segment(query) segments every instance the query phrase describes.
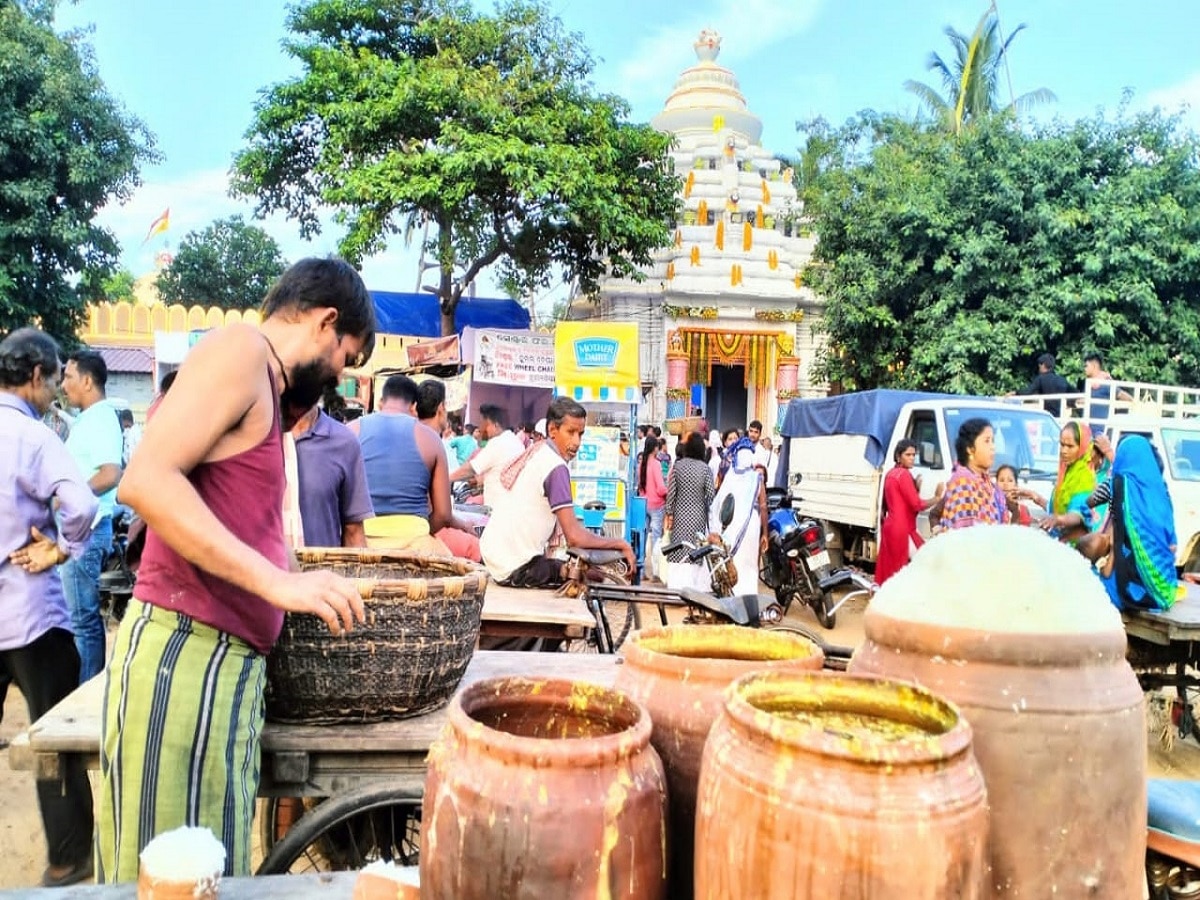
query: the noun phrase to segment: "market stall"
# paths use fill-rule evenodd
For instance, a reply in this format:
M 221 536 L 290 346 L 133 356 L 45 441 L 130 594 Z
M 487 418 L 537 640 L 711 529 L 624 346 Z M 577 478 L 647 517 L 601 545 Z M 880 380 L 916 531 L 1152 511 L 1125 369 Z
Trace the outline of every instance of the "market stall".
M 604 523 L 615 524 L 634 547 L 640 565 L 644 548 L 645 502 L 636 496 L 635 449 L 628 439 L 622 443 L 620 434 L 633 435 L 637 422 L 637 409 L 641 398 L 639 360 L 639 332 L 636 323 L 588 322 L 558 322 L 555 334 L 555 368 L 556 394 L 573 398 L 592 413 L 602 413 L 620 425 L 588 425 L 579 451 L 571 466 L 573 492 L 578 508 L 597 501 L 605 504 Z

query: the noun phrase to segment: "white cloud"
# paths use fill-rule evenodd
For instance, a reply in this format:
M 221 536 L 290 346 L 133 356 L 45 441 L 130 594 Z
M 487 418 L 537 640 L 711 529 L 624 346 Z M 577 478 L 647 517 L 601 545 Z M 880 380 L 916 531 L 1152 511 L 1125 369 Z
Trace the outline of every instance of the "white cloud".
M 683 69 L 695 63 L 692 45 L 703 28 L 718 30 L 723 39 L 719 63 L 732 67 L 739 61 L 752 57 L 767 47 L 805 32 L 815 19 L 824 0 L 711 0 L 708 6 L 694 13 L 688 18 L 660 28 L 638 41 L 628 57 L 618 62 L 616 91 L 636 106 L 640 100 L 665 100 L 664 88 L 672 84 Z
M 1133 103 L 1136 107 L 1149 109 L 1157 106 L 1170 115 L 1183 111 L 1185 124 L 1194 129 L 1200 131 L 1200 71 L 1193 73 L 1183 80 L 1172 85 L 1150 91 L 1141 97 L 1135 95 Z

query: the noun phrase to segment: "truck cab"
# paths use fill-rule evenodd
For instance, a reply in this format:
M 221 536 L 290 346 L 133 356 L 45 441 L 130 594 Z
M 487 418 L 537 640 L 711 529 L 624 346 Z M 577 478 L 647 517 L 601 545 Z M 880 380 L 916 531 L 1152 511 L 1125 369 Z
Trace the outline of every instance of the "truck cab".
M 917 445 L 918 457 L 912 474 L 921 476 L 920 494 L 926 499 L 932 498 L 938 484 L 948 480 L 956 458 L 955 444 L 961 424 L 976 416 L 989 420 L 995 433 L 996 465 L 1009 464 L 1017 470 L 1019 481 L 1047 494 L 1057 476 L 1059 425 L 1049 413 L 987 398 L 903 391 L 877 390 L 811 400 L 792 400 L 779 427 L 785 444 L 781 454 L 789 474 L 803 476 L 797 509 L 826 523 L 828 544 L 835 565 L 847 559 L 874 561 L 882 510 L 882 479 L 893 464 L 894 449 L 901 439 L 910 439 Z

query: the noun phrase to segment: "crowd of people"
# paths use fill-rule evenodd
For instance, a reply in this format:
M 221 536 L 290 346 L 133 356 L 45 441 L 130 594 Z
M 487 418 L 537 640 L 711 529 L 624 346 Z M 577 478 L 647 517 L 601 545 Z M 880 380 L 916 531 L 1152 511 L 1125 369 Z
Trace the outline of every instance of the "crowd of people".
M 66 758 L 60 782 L 38 781 L 38 799 L 49 851 L 44 885 L 135 880 L 140 850 L 157 834 L 184 824 L 210 827 L 227 848 L 226 874 L 250 874 L 250 827 L 258 788 L 266 661 L 288 611 L 317 615 L 335 635 L 350 632 L 365 614 L 356 584 L 329 571 L 297 572 L 292 551 L 300 547 L 390 547 L 475 560 L 499 583 L 519 588 L 556 587 L 568 576 L 558 545 L 617 551 L 636 569 L 629 542 L 586 529 L 576 514 L 569 470 L 587 426 L 587 411 L 571 398 L 554 397 L 542 422 L 515 425 L 504 407 L 485 403 L 472 424 L 447 411 L 446 384 L 435 378 L 388 377 L 370 414 L 343 423 L 333 391 L 344 368 L 364 366 L 374 347 L 373 302 L 356 270 L 338 259 L 305 259 L 288 268 L 264 299 L 262 325 L 232 325 L 209 332 L 162 385 L 142 429 L 106 399 L 107 370 L 100 355 L 87 350 L 65 355 L 50 337 L 24 328 L 0 341 L 0 412 L 5 434 L 0 480 L 9 502 L 0 526 L 9 565 L 0 566 L 0 589 L 9 610 L 0 626 L 0 691 L 15 683 L 36 720 L 86 680 L 105 671 L 98 811 L 80 758 Z M 994 433 L 986 419 L 971 419 L 958 430 L 954 471 L 928 502 L 912 473 L 917 447 L 902 440 L 886 479 L 877 580 L 888 580 L 921 544 L 916 516 L 927 508 L 937 529 L 1030 522 L 1094 560 L 1115 603 L 1167 607 L 1175 597 L 1173 514 L 1157 458 L 1145 438 L 1128 437 L 1117 447 L 1072 421 L 1061 430 L 1059 479 L 1049 497 L 1019 487 L 1012 468 L 995 471 Z M 661 547 L 675 539 L 699 543 L 719 533 L 739 573 L 734 593 L 757 593 L 759 560 L 767 541 L 767 485 L 775 483 L 779 456 L 759 421 L 742 430 L 698 428 L 670 447 L 658 426 L 640 425 L 633 450 L 637 493 L 646 500 L 647 576 L 674 589 L 710 590 L 708 569 L 681 549 L 662 556 Z M 97 584 L 119 503 L 129 506 L 147 526 L 135 593 L 108 652 Z M 455 504 L 451 485 L 469 482 L 482 496 L 481 516 Z M 80 412 L 68 431 L 56 408 L 61 396 Z
M 1167 609 L 1174 603 L 1180 590 L 1175 565 L 1176 538 L 1172 503 L 1163 475 L 1163 462 L 1145 436 L 1125 435 L 1114 450 L 1103 431 L 1096 433 L 1086 424 L 1073 420 L 1062 425 L 1059 440 L 1059 466 L 1053 489 L 1047 497 L 1019 485 L 1012 465 L 995 466 L 994 428 L 985 418 L 972 418 L 961 424 L 955 441 L 956 460 L 948 481 L 938 485 L 933 497 L 923 501 L 919 476 L 914 478 L 911 471 L 916 460 L 916 445 L 907 439 L 896 443 L 893 468 L 884 476 L 883 513 L 875 580 L 882 585 L 905 566 L 924 541 L 918 529 L 918 514 L 927 509 L 932 533 L 980 525 L 1027 525 L 1041 528 L 1050 538 L 1072 545 L 1094 564 L 1115 606 Z

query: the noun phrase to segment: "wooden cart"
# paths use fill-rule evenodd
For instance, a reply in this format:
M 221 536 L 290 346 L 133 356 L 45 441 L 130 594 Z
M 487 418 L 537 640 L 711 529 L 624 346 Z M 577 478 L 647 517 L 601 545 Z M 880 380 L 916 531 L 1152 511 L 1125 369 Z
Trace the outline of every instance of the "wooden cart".
M 1192 706 L 1200 685 L 1200 676 L 1196 673 L 1200 667 L 1200 587 L 1185 582 L 1186 594 L 1167 611 L 1134 610 L 1122 613 L 1128 639 L 1128 658 L 1144 691 L 1153 692 L 1165 687 L 1175 689 L 1177 705 L 1173 717 L 1178 716 L 1176 723 L 1181 735 L 1191 734 L 1200 740 L 1200 732 Z

